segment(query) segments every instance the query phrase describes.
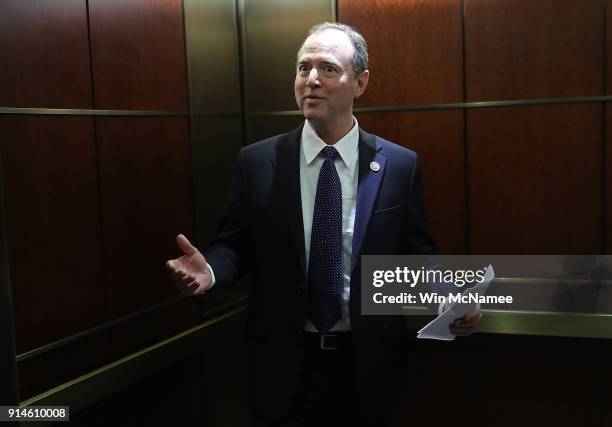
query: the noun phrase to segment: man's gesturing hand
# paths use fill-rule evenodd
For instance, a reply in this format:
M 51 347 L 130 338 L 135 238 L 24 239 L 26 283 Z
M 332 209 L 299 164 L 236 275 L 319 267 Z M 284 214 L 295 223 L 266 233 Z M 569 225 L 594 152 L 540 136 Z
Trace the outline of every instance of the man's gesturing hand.
M 208 290 L 211 286 L 212 278 L 206 261 L 204 257 L 188 240 L 184 235 L 179 234 L 176 239 L 178 246 L 184 254 L 179 258 L 167 261 L 166 266 L 170 273 L 173 281 L 179 290 L 186 295 L 202 294 Z

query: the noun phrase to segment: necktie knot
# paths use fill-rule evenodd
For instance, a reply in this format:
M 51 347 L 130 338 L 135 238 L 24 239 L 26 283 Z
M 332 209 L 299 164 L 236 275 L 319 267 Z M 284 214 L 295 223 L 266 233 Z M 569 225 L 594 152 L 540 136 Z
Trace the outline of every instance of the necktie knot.
M 328 159 L 333 160 L 337 157 L 339 153 L 338 152 L 333 146 L 326 146 L 321 150 L 320 154 L 324 159 Z

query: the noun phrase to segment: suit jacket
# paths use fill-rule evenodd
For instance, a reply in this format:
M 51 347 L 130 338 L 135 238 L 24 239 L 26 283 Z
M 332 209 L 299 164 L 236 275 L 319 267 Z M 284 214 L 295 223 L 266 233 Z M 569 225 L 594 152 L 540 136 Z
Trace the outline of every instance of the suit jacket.
M 299 173 L 301 126 L 292 132 L 276 136 L 245 147 L 240 151 L 226 214 L 220 225 L 217 238 L 204 254 L 216 274 L 216 287 L 233 283 L 246 273 L 250 273 L 250 290 L 247 331 L 247 369 L 251 403 L 256 413 L 272 418 L 285 416 L 289 411 L 298 388 L 304 363 L 304 327 L 307 314 L 307 282 Z M 360 316 L 360 254 L 431 254 L 435 252 L 434 243 L 427 232 L 422 196 L 418 159 L 416 153 L 359 129 L 359 171 L 351 266 L 350 318 L 353 337 L 353 367 L 347 360 L 347 369 L 354 369 L 354 379 L 363 417 L 374 420 L 384 416 L 389 409 L 395 407 L 407 386 L 406 374 L 412 361 L 409 350 L 412 339 L 408 336 L 403 316 Z M 377 172 L 371 170 L 370 164 L 375 161 L 381 166 Z

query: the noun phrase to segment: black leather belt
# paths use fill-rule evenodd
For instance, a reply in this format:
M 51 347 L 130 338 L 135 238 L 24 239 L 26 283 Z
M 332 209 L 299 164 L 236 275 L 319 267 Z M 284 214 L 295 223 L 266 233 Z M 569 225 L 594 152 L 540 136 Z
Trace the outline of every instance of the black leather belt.
M 336 333 L 322 334 L 307 332 L 306 335 L 306 342 L 309 347 L 318 349 L 323 351 L 328 350 L 346 350 L 351 348 L 352 343 L 351 332 L 340 332 Z

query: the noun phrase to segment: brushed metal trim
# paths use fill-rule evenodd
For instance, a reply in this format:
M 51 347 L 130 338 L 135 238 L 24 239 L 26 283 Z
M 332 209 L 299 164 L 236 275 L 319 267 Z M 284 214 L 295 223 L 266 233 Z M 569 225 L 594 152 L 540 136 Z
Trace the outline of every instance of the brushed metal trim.
M 247 47 L 246 32 L 246 0 L 234 0 L 235 13 L 235 26 L 238 55 L 239 78 L 240 90 L 240 114 L 242 130 L 242 146 L 247 145 L 250 138 L 250 123 L 248 119 L 249 91 L 248 80 L 247 55 L 246 51 Z
M 284 111 L 280 111 L 258 112 L 252 112 L 248 113 L 249 118 L 250 117 L 267 117 L 290 116 L 301 116 L 303 111 L 299 110 L 285 110 Z
M 242 305 L 224 314 L 157 343 L 46 391 L 21 402 L 19 406 L 24 407 L 32 405 L 50 406 L 57 405 L 69 405 L 71 415 L 84 409 L 179 362 L 197 354 L 206 348 L 214 344 L 224 337 L 243 333 L 246 316 L 246 305 Z
M 557 105 L 604 102 L 612 102 L 612 96 L 597 96 L 591 97 L 558 98 L 521 100 L 490 101 L 457 103 L 425 104 L 410 104 L 391 106 L 359 107 L 354 109 L 354 113 L 389 112 L 437 110 L 484 108 L 492 108 L 539 105 Z M 157 116 L 190 117 L 190 112 L 130 110 L 69 109 L 37 108 L 22 108 L 0 107 L 0 114 L 60 115 L 114 116 Z M 295 116 L 303 115 L 301 110 L 280 110 L 272 111 L 249 112 L 247 116 L 254 117 Z M 194 114 L 200 116 L 230 116 L 235 117 L 241 114 L 236 112 L 199 112 Z
M 16 356 L 16 362 L 21 362 L 68 344 L 115 327 L 151 313 L 165 307 L 182 301 L 191 297 L 180 296 L 153 306 L 78 333 L 31 350 Z M 600 313 L 596 314 L 576 313 L 567 313 L 540 311 L 500 310 L 484 310 L 488 312 L 502 313 L 509 318 L 513 318 L 518 315 L 537 320 L 542 316 L 578 316 L 582 319 L 588 319 L 592 322 L 602 318 L 612 318 L 612 314 Z M 548 285 L 560 283 L 559 279 L 524 278 L 500 277 L 494 279 L 493 283 L 504 284 Z M 248 296 L 244 296 L 203 314 L 206 318 L 218 313 L 227 310 L 235 305 L 246 304 L 248 300 Z M 428 314 L 427 308 L 422 314 L 419 307 L 412 307 L 405 312 L 411 315 Z M 563 279 L 563 284 L 583 284 L 585 280 L 575 279 Z M 533 334 L 530 329 L 521 330 L 515 330 L 510 333 L 518 334 Z M 612 286 L 612 280 L 602 280 L 599 284 Z M 563 335 L 563 331 L 557 329 L 554 335 Z M 606 337 L 612 338 L 612 328 Z M 414 314 L 411 310 L 418 310 Z M 497 332 L 496 329 L 490 332 Z
M 512 107 L 519 106 L 546 105 L 559 105 L 585 103 L 607 102 L 612 101 L 612 96 L 596 96 L 594 97 L 554 98 L 544 99 L 510 100 L 452 103 L 428 104 L 411 104 L 388 106 L 362 107 L 354 108 L 354 113 L 367 113 L 390 112 L 436 110 L 487 108 Z M 248 115 L 255 117 L 292 116 L 303 114 L 300 110 L 287 110 L 283 111 L 267 111 L 253 112 Z
M 595 315 L 578 313 L 558 313 L 535 311 L 484 310 L 478 333 L 488 333 L 518 335 L 550 336 L 607 339 L 612 339 L 612 314 L 599 314 Z M 417 331 L 435 317 L 424 307 L 413 307 L 407 310 L 406 323 L 408 329 Z
M 330 3 L 331 11 L 330 16 L 330 20 L 333 22 L 338 22 L 338 0 L 331 0 Z
M 185 69 L 187 89 L 187 95 L 189 114 L 188 139 L 189 151 L 190 156 L 191 174 L 190 180 L 192 187 L 194 193 L 196 189 L 196 168 L 194 150 L 194 121 L 193 109 L 194 100 L 192 79 L 193 75 L 191 68 L 189 35 L 188 33 L 189 29 L 188 24 L 189 18 L 187 14 L 188 8 L 187 4 L 188 0 L 183 0 L 181 3 L 183 32 L 183 46 L 185 54 Z M 196 198 L 192 196 L 191 209 L 194 216 L 193 223 L 193 230 L 196 236 L 198 235 L 198 221 L 199 215 L 197 208 Z
M 237 112 L 236 113 L 228 112 L 193 112 L 192 115 L 194 118 L 203 117 L 208 117 L 206 118 L 215 117 L 239 118 L 241 117 L 241 113 Z
M 197 119 L 199 117 L 208 117 L 206 118 L 215 117 L 225 117 L 238 119 L 242 116 L 241 115 L 240 113 L 198 113 L 194 112 L 193 111 L 192 116 Z
M 499 310 L 484 311 L 483 319 L 481 323 L 480 332 L 487 333 L 533 335 L 596 338 L 612 338 L 612 315 L 606 314 L 596 315 L 565 313 L 531 312 L 510 312 Z
M 171 111 L 158 111 L 136 110 L 113 110 L 91 109 L 69 109 L 47 108 L 22 108 L 0 107 L 0 114 L 38 115 L 74 115 L 97 116 L 159 116 L 182 117 L 189 117 L 189 112 Z
M 186 296 L 180 296 L 161 303 L 144 309 L 80 332 L 75 334 L 25 352 L 16 356 L 14 360 L 18 363 L 23 361 L 40 355 L 73 342 L 78 341 L 93 335 L 121 325 L 140 317 L 154 312 L 171 305 L 192 297 Z M 243 297 L 209 311 L 203 314 L 204 317 L 209 317 L 229 309 L 237 305 L 246 304 L 247 297 Z
M 507 284 L 543 285 L 554 285 L 558 284 L 575 285 L 580 285 L 591 280 L 586 278 L 582 279 L 575 279 L 565 278 L 561 279 L 555 278 L 534 278 L 528 277 L 524 278 L 506 277 L 500 277 L 498 278 L 494 278 L 492 283 Z M 598 280 L 597 284 L 612 286 L 612 280 Z
M 240 91 L 238 87 L 240 76 L 240 69 L 238 63 L 238 50 L 235 24 L 236 18 L 235 1 L 219 0 L 183 0 L 185 45 L 187 61 L 188 88 L 190 96 L 190 112 L 216 112 L 223 111 L 235 113 L 240 113 Z
M 296 107 L 293 90 L 296 68 L 296 55 L 305 38 L 307 31 L 315 24 L 332 19 L 332 0 L 314 0 L 306 2 L 279 0 L 240 0 L 245 5 L 240 14 L 244 21 L 243 48 L 246 53 L 243 74 L 246 79 L 246 94 L 245 101 L 248 111 L 266 111 Z
M 144 309 L 94 327 L 44 345 L 17 355 L 15 359 L 18 363 L 71 343 L 118 326 L 132 320 L 183 300 L 189 297 L 181 296 Z

